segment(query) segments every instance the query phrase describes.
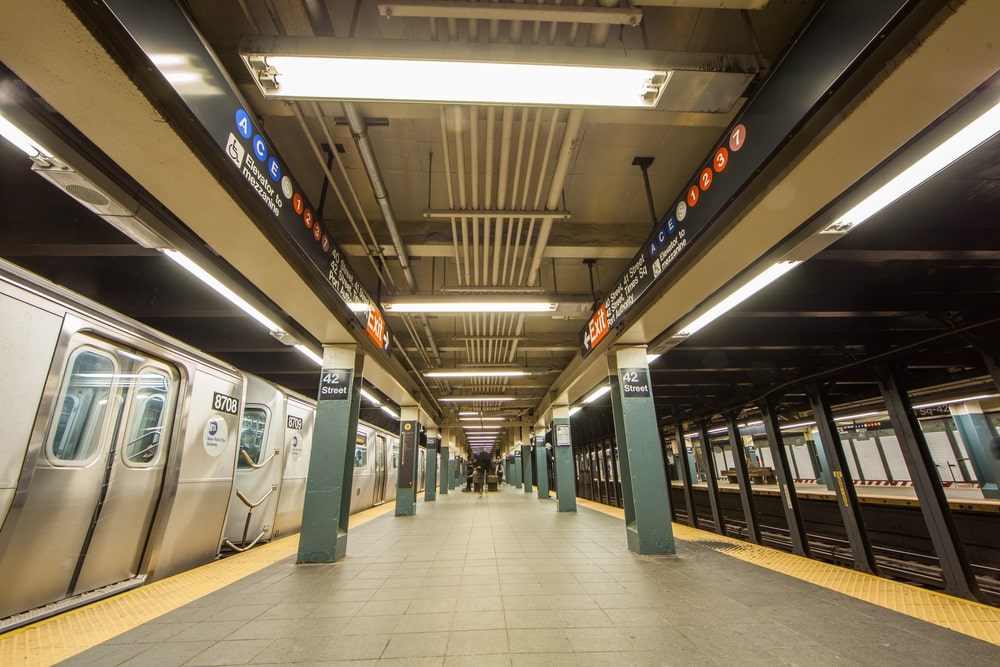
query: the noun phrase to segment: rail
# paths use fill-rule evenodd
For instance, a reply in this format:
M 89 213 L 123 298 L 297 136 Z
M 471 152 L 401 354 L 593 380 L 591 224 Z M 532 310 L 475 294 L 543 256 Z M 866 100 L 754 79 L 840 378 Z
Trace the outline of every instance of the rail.
M 277 485 L 272 485 L 270 489 L 258 500 L 255 502 L 250 501 L 241 490 L 236 489 L 236 495 L 245 506 L 247 506 L 248 510 L 241 542 L 242 547 L 238 546 L 227 538 L 224 538 L 223 543 L 229 548 L 237 552 L 243 552 L 248 550 L 255 546 L 263 537 L 267 530 L 263 530 L 247 545 L 247 535 L 252 516 L 253 510 L 259 506 L 273 494 L 277 489 Z M 274 456 L 272 455 L 268 460 L 261 464 L 262 466 Z M 241 450 L 241 454 L 246 455 L 245 450 Z
M 269 464 L 276 456 L 280 454 L 280 450 L 276 449 L 263 461 L 259 463 L 255 463 L 244 448 L 241 447 L 240 451 L 240 455 L 243 461 L 247 463 L 247 465 L 254 469 L 259 469 Z

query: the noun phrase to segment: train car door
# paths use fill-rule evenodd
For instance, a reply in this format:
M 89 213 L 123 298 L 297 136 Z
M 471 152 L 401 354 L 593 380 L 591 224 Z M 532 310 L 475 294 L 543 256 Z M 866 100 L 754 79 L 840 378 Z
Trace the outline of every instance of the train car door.
M 244 408 L 241 418 L 237 467 L 223 534 L 223 544 L 230 549 L 241 550 L 270 539 L 278 504 L 277 493 L 281 480 L 282 451 L 285 420 L 284 406 L 285 396 L 275 387 L 250 375 L 247 381 Z
M 378 505 L 385 502 L 387 479 L 387 461 L 386 440 L 384 436 L 375 433 L 374 438 L 374 468 L 373 491 L 373 505 Z
M 178 373 L 168 364 L 81 333 L 70 336 L 61 368 L 53 370 L 50 402 L 41 405 L 33 432 L 32 443 L 19 482 L 17 499 L 0 533 L 0 618 L 62 600 L 74 594 L 134 579 L 138 574 L 161 487 L 177 393 Z

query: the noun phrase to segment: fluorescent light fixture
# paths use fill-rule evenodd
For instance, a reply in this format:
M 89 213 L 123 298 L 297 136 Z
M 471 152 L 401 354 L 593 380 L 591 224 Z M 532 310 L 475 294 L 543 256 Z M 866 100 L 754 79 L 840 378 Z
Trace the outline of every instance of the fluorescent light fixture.
M 39 143 L 7 119 L 0 114 L 0 135 L 26 154 L 29 158 L 53 158 L 52 154 Z
M 1000 102 L 973 120 L 906 169 L 830 224 L 822 233 L 845 233 L 856 227 L 948 166 L 1000 131 Z
M 449 396 L 436 399 L 441 402 L 475 402 L 496 401 L 501 402 L 514 401 L 515 397 L 501 395 L 497 396 L 483 395 L 472 395 L 468 396 Z
M 586 404 L 592 403 L 604 395 L 611 391 L 611 385 L 602 385 L 593 391 L 586 397 L 583 399 L 583 403 Z
M 298 99 L 379 100 L 479 104 L 521 104 L 555 106 L 616 107 L 655 108 L 670 76 L 670 71 L 652 69 L 504 62 L 479 62 L 442 59 L 336 57 L 296 55 L 243 56 L 264 96 Z
M 485 417 L 475 416 L 461 417 L 460 415 L 459 421 L 473 421 L 477 422 L 494 421 L 503 421 L 506 419 L 503 417 Z
M 398 420 L 400 419 L 400 415 L 390 407 L 383 404 L 379 406 L 379 407 L 390 416 L 394 419 Z
M 997 394 L 991 394 L 987 395 L 981 395 L 938 402 L 912 406 L 914 410 L 930 408 L 930 407 L 943 406 L 961 403 L 988 399 L 997 397 Z
M 239 308 L 271 331 L 280 330 L 280 326 L 271 320 L 231 290 L 185 255 L 179 251 L 168 249 L 164 249 L 164 254 Z
M 689 336 L 701 329 L 777 279 L 802 262 L 796 261 L 782 261 L 774 264 L 738 289 L 699 317 L 682 328 L 675 336 L 681 337 Z
M 452 299 L 413 301 L 402 300 L 383 303 L 384 310 L 389 313 L 462 313 L 485 312 L 508 312 L 519 313 L 542 312 L 553 312 L 558 305 L 552 302 L 535 300 L 513 301 L 482 301 L 460 300 Z
M 471 369 L 469 370 L 447 370 L 429 371 L 423 373 L 424 377 L 433 378 L 462 378 L 485 377 L 516 377 L 528 375 L 528 372 L 523 370 L 497 369 Z
M 646 361 L 647 365 L 652 363 L 656 360 L 662 355 L 658 354 L 647 354 L 646 357 Z
M 381 407 L 382 403 L 377 399 L 369 392 L 363 388 L 361 388 L 360 393 L 362 397 L 366 399 L 372 403 L 377 407 Z
M 298 344 L 294 345 L 295 349 L 318 365 L 322 367 L 323 361 L 322 357 L 314 352 L 303 344 Z
M 574 406 L 570 408 L 568 412 L 569 416 L 572 416 L 581 410 L 583 408 L 580 406 Z

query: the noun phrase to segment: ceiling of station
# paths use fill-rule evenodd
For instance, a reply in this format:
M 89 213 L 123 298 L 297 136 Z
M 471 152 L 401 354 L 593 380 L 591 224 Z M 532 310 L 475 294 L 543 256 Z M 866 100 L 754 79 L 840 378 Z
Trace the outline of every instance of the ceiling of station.
M 422 6 L 433 18 L 384 17 L 386 1 L 223 0 L 182 4 L 244 99 L 249 111 L 300 186 L 369 294 L 385 302 L 401 296 L 526 297 L 543 295 L 561 304 L 555 313 L 387 315 L 394 342 L 389 370 L 439 424 L 453 423 L 460 410 L 506 418 L 509 424 L 530 425 L 568 387 L 559 380 L 566 369 L 582 366 L 580 340 L 594 303 L 606 297 L 654 228 L 685 188 L 820 5 L 807 1 L 717 2 L 634 2 L 643 19 L 637 27 L 587 22 L 582 10 L 619 4 L 585 2 L 583 8 L 544 2 L 561 21 L 510 20 L 510 14 L 463 19 L 472 2 L 397 3 Z M 809 409 L 798 382 L 838 374 L 830 401 L 843 405 L 872 400 L 879 392 L 862 361 L 911 355 L 911 387 L 982 385 L 989 377 L 979 348 L 991 355 L 1000 312 L 1000 232 L 996 232 L 998 145 L 995 139 L 883 214 L 829 247 L 726 316 L 662 355 L 650 368 L 660 418 L 699 419 L 754 402 L 782 387 L 782 412 L 790 416 Z M 264 98 L 239 55 L 240 41 L 256 35 L 442 43 L 464 51 L 500 44 L 592 54 L 667 52 L 678 62 L 696 63 L 653 111 L 384 102 L 281 101 Z M 242 368 L 307 395 L 316 395 L 317 367 L 153 250 L 141 248 L 31 172 L 24 156 L 5 144 L 0 147 L 0 192 L 10 208 L 0 231 L 0 255 Z M 176 109 L 161 88 L 144 89 L 148 66 L 81 3 L 70 3 L 80 18 L 79 30 L 92 31 L 160 111 Z M 428 370 L 478 367 L 531 369 L 525 378 L 424 378 Z M 32 102 L 61 132 L 87 134 L 71 111 L 43 97 Z M 7 83 L 20 80 L 36 90 L 45 75 L 0 50 Z M 267 266 L 231 268 L 232 281 L 251 292 L 272 277 Z M 289 314 L 295 335 L 316 348 L 327 339 L 317 327 Z M 285 290 L 270 288 L 256 296 L 278 312 L 295 313 Z M 899 45 L 941 20 L 925 7 Z M 171 175 L 134 184 L 161 202 Z M 351 115 L 362 120 L 374 161 L 367 161 L 351 126 Z M 77 149 L 113 152 L 94 136 L 74 138 Z M 501 394 L 510 401 L 447 402 L 440 399 Z M 196 156 L 207 150 L 203 137 L 184 135 Z M 373 192 L 373 163 L 385 192 L 382 207 Z M 214 241 L 218 263 L 225 268 L 229 249 Z M 647 343 L 678 322 L 658 322 Z M 590 389 L 581 385 L 566 396 L 575 402 Z M 181 226 L 189 223 L 178 211 L 167 211 Z M 479 4 L 508 11 L 509 2 Z M 650 159 L 644 173 L 635 158 Z

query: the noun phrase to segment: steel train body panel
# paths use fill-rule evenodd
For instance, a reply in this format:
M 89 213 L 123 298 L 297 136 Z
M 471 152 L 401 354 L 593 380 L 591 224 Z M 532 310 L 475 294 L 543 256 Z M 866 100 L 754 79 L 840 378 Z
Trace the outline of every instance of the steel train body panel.
M 247 376 L 245 400 L 239 438 L 239 450 L 233 490 L 226 519 L 223 540 L 242 547 L 257 541 L 265 541 L 270 539 L 278 503 L 278 492 L 282 479 L 282 470 L 286 395 L 279 388 L 259 378 Z
M 301 527 L 307 477 L 313 437 L 315 414 L 315 404 L 307 399 L 294 394 L 288 394 L 285 405 L 286 418 L 283 429 L 284 439 L 281 465 L 282 469 L 281 481 L 272 533 L 273 537 L 298 532 Z
M 231 413 L 212 409 L 218 393 L 242 401 L 243 379 L 239 372 L 201 356 L 180 343 L 4 262 L 0 262 L 0 304 L 3 357 L 5 434 L 0 451 L 0 482 L 3 488 L 0 527 L 0 619 L 130 580 L 141 581 L 154 573 L 161 577 L 215 558 L 233 478 L 239 406 Z
M 4 426 L 0 455 L 0 632 L 116 591 L 175 574 L 218 558 L 224 539 L 239 545 L 300 530 L 315 420 L 315 403 L 200 353 L 175 340 L 0 259 L 0 378 L 0 418 Z M 359 421 L 350 511 L 354 512 L 396 499 L 400 435 Z M 423 488 L 425 450 L 421 449 L 419 488 Z M 239 451 L 246 447 L 249 465 Z

